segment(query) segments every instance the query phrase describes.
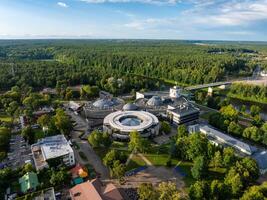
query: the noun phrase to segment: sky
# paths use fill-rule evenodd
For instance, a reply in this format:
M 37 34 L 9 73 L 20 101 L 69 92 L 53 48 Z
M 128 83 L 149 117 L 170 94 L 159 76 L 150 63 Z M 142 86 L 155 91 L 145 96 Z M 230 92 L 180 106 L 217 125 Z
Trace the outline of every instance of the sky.
M 50 38 L 70 38 L 109 39 L 149 39 L 210 40 L 267 41 L 267 0 L 0 0 L 0 39 L 10 39 L 17 38 L 27 39 Z

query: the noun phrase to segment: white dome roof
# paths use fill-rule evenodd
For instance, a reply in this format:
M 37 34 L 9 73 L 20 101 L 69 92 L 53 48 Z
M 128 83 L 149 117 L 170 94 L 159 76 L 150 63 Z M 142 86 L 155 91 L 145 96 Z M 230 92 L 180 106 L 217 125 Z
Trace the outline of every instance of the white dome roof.
M 101 109 L 106 109 L 119 104 L 119 102 L 115 99 L 100 99 L 96 101 L 93 103 L 93 106 L 98 108 Z
M 131 103 L 128 103 L 124 105 L 123 108 L 124 111 L 131 111 L 139 109 L 137 108 L 139 107 L 135 104 Z
M 163 104 L 162 99 L 158 96 L 154 96 L 147 101 L 147 105 L 152 106 L 161 106 Z

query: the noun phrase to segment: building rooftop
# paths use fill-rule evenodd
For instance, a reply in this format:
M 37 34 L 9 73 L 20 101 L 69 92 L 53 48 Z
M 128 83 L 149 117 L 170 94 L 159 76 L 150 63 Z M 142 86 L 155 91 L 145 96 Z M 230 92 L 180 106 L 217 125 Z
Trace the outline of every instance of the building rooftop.
M 154 96 L 158 96 L 162 97 L 165 96 L 169 96 L 169 91 L 152 91 L 148 92 L 138 92 L 136 93 L 143 94 L 145 98 L 150 98 Z
M 262 150 L 254 154 L 253 155 L 252 157 L 257 161 L 259 167 L 262 174 L 264 174 L 267 170 L 267 150 Z
M 54 112 L 54 108 L 52 107 L 45 106 L 43 107 L 38 110 L 33 112 L 33 115 L 39 115 L 48 114 L 52 112 Z
M 179 98 L 175 100 L 173 104 L 169 105 L 168 106 L 168 110 L 174 113 L 180 117 L 182 117 L 191 114 L 200 112 L 199 111 L 199 109 L 197 108 L 184 97 L 179 97 Z
M 163 102 L 161 98 L 162 97 L 156 96 L 151 97 L 147 102 L 147 105 L 152 106 L 160 106 L 164 103 Z
M 31 147 L 35 163 L 36 167 L 38 168 L 42 168 L 42 167 L 47 165 L 46 159 L 47 160 L 53 158 L 59 157 L 71 153 L 69 152 L 73 152 L 73 150 L 64 136 L 65 135 L 55 135 L 57 136 L 52 136 L 44 138 L 40 140 L 36 143 L 31 146 L 33 147 Z
M 92 181 L 88 181 L 77 185 L 70 189 L 70 193 L 72 200 L 90 200 L 88 199 L 97 200 L 123 200 L 123 198 L 116 186 L 110 183 L 105 186 L 102 183 L 99 179 L 93 179 Z
M 70 101 L 69 104 L 69 108 L 73 110 L 74 111 L 78 111 L 81 107 L 82 109 L 82 105 L 79 103 L 72 101 Z
M 38 179 L 38 178 L 36 174 L 37 173 L 31 172 L 27 172 L 26 174 L 19 179 L 19 182 L 21 187 L 21 191 L 24 193 L 28 191 L 29 190 L 34 189 L 34 191 L 39 184 Z
M 221 132 L 209 126 L 205 125 L 204 126 L 200 126 L 200 131 L 203 132 L 203 131 L 208 135 L 215 136 L 223 140 L 230 145 L 244 150 L 250 154 L 252 154 L 257 151 L 257 148 L 232 137 Z
M 50 188 L 48 188 L 41 191 L 37 194 L 38 195 L 34 197 L 33 200 L 56 200 L 54 188 L 52 187 Z
M 45 160 L 62 156 L 68 154 L 73 151 L 69 143 L 64 136 L 65 135 L 57 135 L 55 136 L 47 137 L 40 140 L 37 144 L 41 146 L 42 153 L 44 157 Z
M 124 111 L 129 111 L 138 110 L 138 106 L 136 104 L 130 103 L 128 103 L 124 105 L 123 108 Z
M 103 98 L 105 99 L 100 99 L 94 102 L 93 105 L 95 107 L 99 109 L 109 109 L 113 107 L 114 106 L 116 106 L 122 103 L 116 98 Z

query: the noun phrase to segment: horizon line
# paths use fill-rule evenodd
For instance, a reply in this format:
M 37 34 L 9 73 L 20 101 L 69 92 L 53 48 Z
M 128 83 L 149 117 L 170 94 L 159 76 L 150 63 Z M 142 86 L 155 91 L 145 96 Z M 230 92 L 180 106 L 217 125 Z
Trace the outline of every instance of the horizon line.
M 166 41 L 201 41 L 220 42 L 262 42 L 267 43 L 267 40 L 245 40 L 219 39 L 182 39 L 156 38 L 86 38 L 85 36 L 85 38 L 77 36 L 78 37 L 59 37 L 55 36 L 55 37 L 39 37 L 26 38 L 22 37 L 6 38 L 0 38 L 0 41 L 17 40 L 148 40 L 153 41 L 151 40 Z

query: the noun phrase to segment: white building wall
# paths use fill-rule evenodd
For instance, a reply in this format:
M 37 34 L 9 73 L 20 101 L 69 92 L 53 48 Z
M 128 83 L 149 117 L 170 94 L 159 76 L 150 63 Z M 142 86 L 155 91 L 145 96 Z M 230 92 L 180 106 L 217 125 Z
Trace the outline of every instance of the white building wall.
M 74 152 L 70 152 L 68 156 L 70 165 L 71 166 L 75 165 L 75 161 Z
M 144 94 L 139 92 L 136 92 L 136 99 L 144 98 Z
M 170 91 L 169 96 L 172 98 L 179 98 L 181 95 L 181 89 L 175 86 L 172 88 L 170 88 Z

